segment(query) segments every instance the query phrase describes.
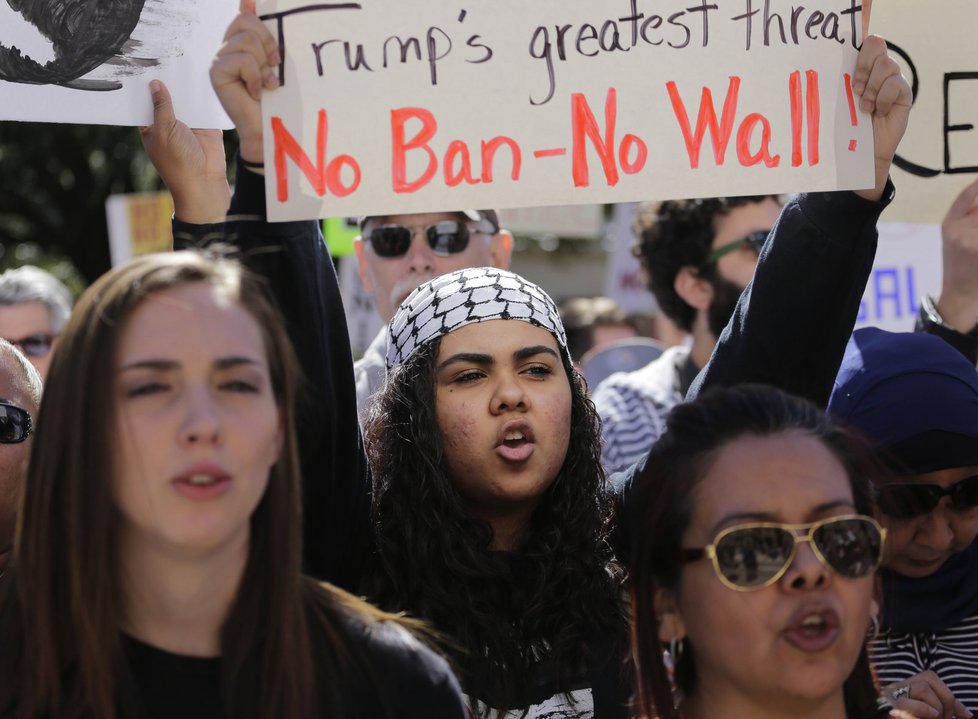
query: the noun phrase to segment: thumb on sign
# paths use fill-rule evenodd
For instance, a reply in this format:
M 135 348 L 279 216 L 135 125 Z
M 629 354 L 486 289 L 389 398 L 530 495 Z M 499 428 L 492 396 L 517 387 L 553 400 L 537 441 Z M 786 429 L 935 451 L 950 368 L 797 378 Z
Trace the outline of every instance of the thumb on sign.
M 872 0 L 863 0 L 862 5 L 862 30 L 863 38 L 867 37 L 869 33 L 869 27 L 872 4 Z M 242 0 L 242 4 L 243 6 L 247 0 Z

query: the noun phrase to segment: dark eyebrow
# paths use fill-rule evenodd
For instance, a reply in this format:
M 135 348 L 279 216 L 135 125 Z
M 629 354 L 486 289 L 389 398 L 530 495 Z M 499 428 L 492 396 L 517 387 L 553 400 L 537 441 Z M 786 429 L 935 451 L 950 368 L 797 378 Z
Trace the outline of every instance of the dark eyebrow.
M 495 362 L 494 358 L 488 354 L 476 353 L 458 353 L 449 357 L 437 366 L 436 371 L 440 371 L 452 363 L 461 362 L 471 363 L 481 365 L 490 365 Z M 559 360 L 559 357 L 555 351 L 548 347 L 543 345 L 539 345 L 522 348 L 512 353 L 515 360 L 523 360 L 541 354 L 548 354 Z
M 450 364 L 461 362 L 470 363 L 481 365 L 491 365 L 495 361 L 491 355 L 478 353 L 458 353 L 452 355 L 442 362 L 436 367 L 436 371 L 440 371 Z
M 543 345 L 538 345 L 521 349 L 514 352 L 514 358 L 518 360 L 526 359 L 541 354 L 548 354 L 552 356 L 556 359 L 560 359 L 555 351 L 548 347 Z
M 172 371 L 179 368 L 179 363 L 173 360 L 159 359 L 148 359 L 146 360 L 138 360 L 123 366 L 119 368 L 119 372 L 141 369 L 145 369 L 159 371 Z M 214 364 L 218 370 L 224 370 L 243 365 L 251 365 L 258 366 L 263 364 L 256 359 L 242 356 L 220 357 Z
M 711 533 L 715 534 L 725 527 L 743 523 L 759 522 L 768 523 L 783 523 L 781 517 L 767 512 L 734 512 L 726 515 L 714 525 Z M 841 508 L 856 510 L 851 499 L 839 499 L 819 504 L 809 512 L 807 516 L 817 518 L 831 511 Z

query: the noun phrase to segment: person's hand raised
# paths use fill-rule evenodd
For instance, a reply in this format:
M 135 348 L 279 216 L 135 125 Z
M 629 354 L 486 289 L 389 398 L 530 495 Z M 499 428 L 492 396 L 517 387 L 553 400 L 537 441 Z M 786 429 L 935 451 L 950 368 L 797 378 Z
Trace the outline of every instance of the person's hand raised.
M 222 105 L 237 129 L 240 141 L 240 152 L 243 159 L 250 162 L 259 163 L 263 161 L 262 136 L 261 97 L 263 90 L 279 87 L 278 68 L 281 60 L 276 39 L 255 14 L 255 0 L 241 0 L 240 11 L 225 33 L 224 42 L 210 68 L 211 82 Z

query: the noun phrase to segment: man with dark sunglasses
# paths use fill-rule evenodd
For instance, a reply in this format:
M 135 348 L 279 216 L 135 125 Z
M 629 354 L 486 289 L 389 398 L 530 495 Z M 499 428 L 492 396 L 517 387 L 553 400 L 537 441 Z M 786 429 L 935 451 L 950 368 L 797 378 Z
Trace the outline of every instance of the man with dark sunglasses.
M 889 539 L 881 573 L 883 590 L 881 634 L 873 643 L 876 666 L 882 683 L 898 694 L 936 706 L 928 695 L 935 688 L 915 675 L 926 672 L 935 675 L 937 689 L 944 685 L 954 698 L 972 711 L 978 710 L 978 493 L 978 372 L 973 364 L 943 339 L 925 333 L 890 333 L 872 327 L 853 332 L 829 404 L 829 412 L 866 434 L 877 447 L 879 456 L 893 473 L 875 489 Z
M 509 232 L 500 228 L 497 213 L 493 210 L 467 210 L 456 212 L 362 217 L 360 221 L 361 234 L 354 242 L 361 280 L 366 290 L 374 294 L 376 306 L 384 326 L 354 366 L 358 409 L 363 418 L 370 397 L 382 388 L 386 373 L 386 326 L 402 301 L 418 285 L 439 275 L 465 268 L 487 266 L 509 270 L 513 239 Z
M 71 294 L 62 282 L 48 272 L 38 267 L 27 265 L 0 273 L 0 337 L 17 346 L 40 373 L 42 381 L 46 374 L 52 350 L 59 334 L 70 314 L 73 302 Z
M 12 548 L 19 494 L 25 475 L 31 440 L 33 421 L 39 407 L 42 385 L 38 372 L 22 353 L 10 343 L 0 339 L 0 575 L 5 568 Z
M 626 468 L 645 456 L 663 429 L 665 416 L 672 407 L 682 401 L 693 379 L 709 359 L 719 335 L 733 314 L 738 298 L 752 277 L 760 251 L 781 210 L 780 198 L 773 195 L 668 201 L 657 204 L 649 203 L 641 206 L 634 227 L 637 240 L 632 252 L 640 259 L 660 311 L 681 329 L 689 333 L 690 343 L 670 348 L 643 368 L 630 372 L 617 373 L 601 382 L 593 391 L 593 399 L 602 421 L 603 439 L 602 460 L 608 472 Z

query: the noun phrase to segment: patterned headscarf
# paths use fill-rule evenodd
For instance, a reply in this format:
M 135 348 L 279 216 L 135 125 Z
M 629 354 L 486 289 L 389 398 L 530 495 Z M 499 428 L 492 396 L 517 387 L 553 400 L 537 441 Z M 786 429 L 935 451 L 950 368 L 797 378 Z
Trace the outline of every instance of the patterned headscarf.
M 422 345 L 468 324 L 499 319 L 524 321 L 549 331 L 555 338 L 564 356 L 569 357 L 565 332 L 554 301 L 538 286 L 511 272 L 495 268 L 483 267 L 465 269 L 442 275 L 419 286 L 402 303 L 389 324 L 386 362 L 389 369 L 405 361 Z

